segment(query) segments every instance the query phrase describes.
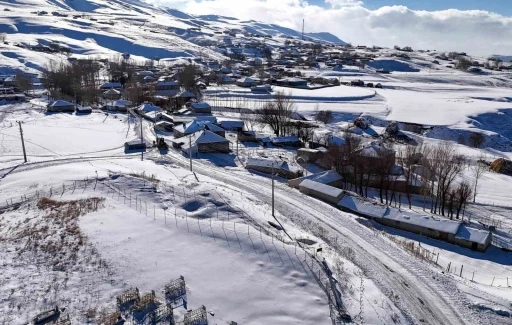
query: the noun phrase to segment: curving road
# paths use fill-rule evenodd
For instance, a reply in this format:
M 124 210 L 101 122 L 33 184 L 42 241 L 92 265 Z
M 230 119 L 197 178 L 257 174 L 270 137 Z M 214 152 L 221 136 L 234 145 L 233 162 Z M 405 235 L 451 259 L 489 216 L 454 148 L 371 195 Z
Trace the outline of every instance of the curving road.
M 343 246 L 352 248 L 356 254 L 356 263 L 384 294 L 397 297 L 396 304 L 410 324 L 455 325 L 496 323 L 499 319 L 493 320 L 487 315 L 483 315 L 469 308 L 465 294 L 460 292 L 453 281 L 391 244 L 380 236 L 376 236 L 372 230 L 354 221 L 354 217 L 320 201 L 304 195 L 298 191 L 281 184 L 275 187 L 275 208 L 298 226 L 307 230 L 307 221 L 310 220 L 319 224 L 328 231 L 330 237 L 336 236 L 342 244 L 332 248 L 338 250 Z M 194 159 L 194 171 L 238 188 L 266 202 L 270 202 L 271 198 L 269 180 L 263 177 L 257 176 L 233 169 L 220 168 Z M 188 159 L 176 151 L 170 150 L 167 156 L 158 156 L 159 159 L 165 158 L 188 169 L 189 163 Z

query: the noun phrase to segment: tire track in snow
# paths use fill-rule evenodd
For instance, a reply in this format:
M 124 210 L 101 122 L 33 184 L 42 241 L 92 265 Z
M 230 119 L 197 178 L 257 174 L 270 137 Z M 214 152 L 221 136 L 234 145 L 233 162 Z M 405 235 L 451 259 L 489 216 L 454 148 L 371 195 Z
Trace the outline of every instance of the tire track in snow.
M 325 203 L 303 195 L 295 191 L 285 190 L 280 186 L 276 186 L 276 206 L 284 215 L 292 216 L 291 221 L 295 222 L 309 219 L 322 224 L 344 240 L 345 244 L 351 247 L 356 251 L 359 262 L 370 271 L 370 277 L 384 293 L 399 293 L 402 306 L 397 306 L 412 323 L 423 320 L 423 324 L 444 325 L 472 324 L 474 320 L 479 324 L 483 321 L 464 304 L 465 296 L 458 291 L 453 280 L 446 278 L 426 267 L 409 255 L 380 238 L 369 241 L 367 237 L 373 233 L 361 225 L 356 225 L 350 220 L 344 221 L 332 216 L 343 216 L 350 218 L 350 214 L 344 213 Z M 268 184 L 262 184 L 265 179 L 243 175 L 228 172 L 224 169 L 207 165 L 196 160 L 194 164 L 195 170 L 205 175 L 242 189 L 267 202 L 270 200 Z M 172 162 L 188 167 L 188 159 L 174 151 L 169 151 L 169 155 L 173 158 Z M 477 318 L 472 320 L 465 319 L 463 314 Z

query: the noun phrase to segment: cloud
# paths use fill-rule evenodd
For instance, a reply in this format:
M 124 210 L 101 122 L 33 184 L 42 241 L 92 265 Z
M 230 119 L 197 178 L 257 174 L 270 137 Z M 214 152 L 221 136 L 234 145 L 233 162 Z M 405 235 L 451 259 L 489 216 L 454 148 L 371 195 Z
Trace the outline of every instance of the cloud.
M 486 55 L 494 53 L 512 54 L 512 18 L 486 11 L 474 10 L 463 11 L 454 9 L 438 11 L 425 11 L 411 10 L 404 6 L 387 6 L 374 10 L 365 8 L 363 2 L 355 0 L 324 0 L 326 7 L 311 4 L 305 0 L 147 0 L 145 1 L 173 6 L 190 14 L 213 14 L 234 17 L 245 20 L 251 19 L 281 25 L 299 30 L 304 17 L 307 32 L 330 32 L 345 41 L 357 44 L 389 46 L 398 45 L 403 46 L 408 45 L 414 48 L 463 51 L 479 55 Z

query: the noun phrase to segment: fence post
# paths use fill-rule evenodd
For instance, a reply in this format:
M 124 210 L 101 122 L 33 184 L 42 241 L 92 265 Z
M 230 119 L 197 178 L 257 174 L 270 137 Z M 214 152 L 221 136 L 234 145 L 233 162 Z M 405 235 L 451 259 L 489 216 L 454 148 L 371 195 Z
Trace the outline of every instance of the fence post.
M 492 287 L 495 279 L 495 278 L 494 276 L 491 284 Z
M 463 268 L 463 264 L 461 267 L 460 273 L 460 277 L 462 277 Z
M 475 271 L 473 271 L 472 280 L 471 280 L 473 283 Z
M 167 210 L 163 209 L 164 213 L 164 224 L 166 224 L 166 211 Z

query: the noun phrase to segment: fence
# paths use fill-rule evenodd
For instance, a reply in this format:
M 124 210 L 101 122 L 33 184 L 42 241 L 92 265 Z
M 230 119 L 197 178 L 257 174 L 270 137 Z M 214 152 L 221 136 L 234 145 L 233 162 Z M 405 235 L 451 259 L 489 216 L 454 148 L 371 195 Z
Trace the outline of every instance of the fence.
M 316 251 L 306 245 L 288 238 L 282 234 L 276 235 L 271 231 L 270 226 L 264 227 L 257 225 L 255 221 L 243 211 L 232 208 L 228 205 L 224 215 L 217 207 L 212 217 L 203 219 L 189 215 L 187 211 L 181 212 L 174 205 L 174 208 L 157 206 L 157 204 L 144 200 L 142 195 L 137 195 L 130 190 L 127 191 L 114 181 L 107 179 L 87 179 L 76 181 L 46 190 L 40 190 L 5 200 L 6 205 L 0 206 L 0 214 L 21 207 L 25 204 L 43 197 L 54 198 L 66 195 L 90 193 L 90 191 L 101 193 L 107 198 L 111 198 L 135 210 L 144 216 L 163 223 L 169 227 L 198 236 L 211 238 L 216 242 L 225 242 L 230 249 L 251 250 L 258 254 L 266 255 L 272 261 L 293 267 L 298 270 L 302 269 L 306 274 L 310 274 L 320 287 L 327 294 L 330 308 L 330 315 L 334 323 L 340 323 L 340 314 L 344 313 L 344 309 L 335 293 L 337 289 L 332 286 L 333 281 L 328 270 L 316 256 Z M 176 198 L 201 200 L 203 193 L 193 191 L 193 194 L 188 194 L 183 187 L 177 187 L 164 182 L 160 185 L 173 196 L 173 202 Z M 248 224 L 242 224 L 235 221 L 238 217 L 245 220 Z M 144 179 L 144 184 L 151 181 Z

